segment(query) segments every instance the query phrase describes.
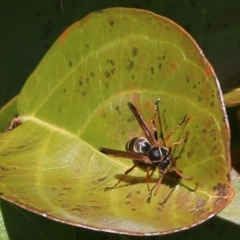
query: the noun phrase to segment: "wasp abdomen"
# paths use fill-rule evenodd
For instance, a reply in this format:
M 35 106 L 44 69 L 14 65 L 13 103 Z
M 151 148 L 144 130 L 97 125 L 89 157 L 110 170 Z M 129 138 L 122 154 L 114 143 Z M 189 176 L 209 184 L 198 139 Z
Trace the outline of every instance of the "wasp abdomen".
M 126 150 L 129 151 L 133 152 L 146 153 L 150 150 L 152 146 L 151 145 L 146 138 L 142 137 L 137 138 L 136 136 L 135 138 L 134 138 L 127 142 L 126 146 Z

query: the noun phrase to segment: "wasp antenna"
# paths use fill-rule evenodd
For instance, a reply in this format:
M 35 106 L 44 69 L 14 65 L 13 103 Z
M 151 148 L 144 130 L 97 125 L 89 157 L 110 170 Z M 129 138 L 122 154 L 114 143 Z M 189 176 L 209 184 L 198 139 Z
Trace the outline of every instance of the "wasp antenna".
M 187 123 L 190 119 L 190 118 L 187 114 L 185 115 L 184 116 L 182 122 L 181 121 L 180 125 L 184 123 L 185 121 Z
M 106 148 L 101 147 L 100 146 L 99 151 L 105 154 L 109 153 L 108 152 L 108 149 Z
M 158 99 L 155 101 L 155 106 L 158 105 L 159 101 L 160 103 L 160 98 L 156 98 Z
M 137 108 L 130 102 L 127 103 L 127 104 L 130 109 L 135 109 L 133 110 L 137 111 Z

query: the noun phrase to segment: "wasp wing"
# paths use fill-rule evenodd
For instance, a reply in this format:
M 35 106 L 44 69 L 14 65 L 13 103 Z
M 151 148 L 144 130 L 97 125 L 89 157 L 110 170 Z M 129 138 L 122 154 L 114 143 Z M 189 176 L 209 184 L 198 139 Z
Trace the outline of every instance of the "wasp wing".
M 130 102 L 128 102 L 128 105 L 133 114 L 138 122 L 144 133 L 146 137 L 151 144 L 155 146 L 160 146 L 159 142 L 156 140 L 153 134 L 149 129 L 142 117 L 138 112 L 136 107 Z
M 115 157 L 128 158 L 126 159 L 136 160 L 140 162 L 145 162 L 143 163 L 149 164 L 149 158 L 145 155 L 141 153 L 130 152 L 118 150 L 106 148 L 99 148 L 99 151 L 107 155 Z

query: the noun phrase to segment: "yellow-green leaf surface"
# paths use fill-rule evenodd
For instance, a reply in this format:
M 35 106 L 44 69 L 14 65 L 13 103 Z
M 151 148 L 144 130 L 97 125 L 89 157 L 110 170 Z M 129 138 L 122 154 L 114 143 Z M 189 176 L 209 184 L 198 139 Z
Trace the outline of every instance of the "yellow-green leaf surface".
M 22 124 L 13 130 L 0 133 L 0 191 L 3 198 L 32 211 L 59 221 L 88 228 L 134 235 L 146 235 L 163 234 L 188 228 L 204 221 L 222 210 L 230 201 L 234 194 L 229 176 L 230 169 L 229 148 L 229 129 L 221 92 L 214 71 L 192 38 L 181 28 L 166 18 L 142 10 L 116 8 L 93 13 L 69 27 L 58 39 L 29 78 L 22 90 L 17 103 L 17 113 L 21 115 Z M 126 142 L 135 136 L 143 136 L 141 129 L 127 106 L 128 101 L 133 103 L 151 128 L 150 122 L 154 111 L 154 101 L 160 97 L 160 112 L 165 136 L 188 114 L 189 120 L 185 127 L 177 129 L 167 142 L 167 147 L 189 133 L 187 141 L 176 147 L 173 156 L 177 158 L 176 167 L 187 176 L 193 176 L 192 180 L 182 179 L 178 181 L 172 176 L 167 177 L 150 203 L 146 202 L 148 193 L 145 181 L 145 172 L 135 168 L 116 189 L 104 192 L 105 187 L 111 187 L 132 164 L 132 160 L 109 157 L 99 152 L 97 148 L 102 147 L 124 150 Z M 151 187 L 159 178 L 156 170 L 150 181 Z

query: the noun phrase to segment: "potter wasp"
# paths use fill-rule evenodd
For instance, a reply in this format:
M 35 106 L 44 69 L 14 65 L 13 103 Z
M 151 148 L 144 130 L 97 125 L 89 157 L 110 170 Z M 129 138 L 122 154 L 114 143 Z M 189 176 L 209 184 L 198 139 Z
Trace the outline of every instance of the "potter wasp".
M 107 155 L 115 157 L 119 157 L 123 158 L 132 159 L 134 165 L 126 171 L 124 173 L 116 184 L 107 189 L 112 189 L 116 187 L 124 178 L 128 174 L 135 168 L 138 167 L 146 172 L 146 183 L 148 191 L 148 195 L 147 202 L 150 202 L 154 188 L 155 190 L 154 194 L 155 196 L 161 183 L 165 175 L 169 172 L 174 172 L 180 177 L 191 181 L 192 177 L 187 177 L 180 171 L 176 168 L 175 164 L 176 160 L 172 156 L 174 148 L 178 145 L 186 141 L 189 133 L 186 133 L 185 137 L 179 140 L 168 145 L 166 144 L 176 129 L 186 124 L 189 119 L 187 115 L 184 116 L 182 121 L 164 137 L 162 129 L 160 115 L 159 110 L 159 106 L 160 98 L 155 101 L 154 115 L 151 121 L 152 126 L 152 130 L 148 127 L 142 117 L 139 113 L 137 109 L 132 103 L 128 102 L 128 106 L 133 114 L 144 133 L 144 137 L 135 137 L 128 141 L 126 145 L 126 151 L 124 151 L 100 147 L 99 151 Z M 149 186 L 149 182 L 151 177 L 153 173 L 158 167 L 159 173 L 159 177 L 157 181 L 151 189 Z M 160 127 L 158 134 L 155 124 L 155 119 L 157 115 Z

